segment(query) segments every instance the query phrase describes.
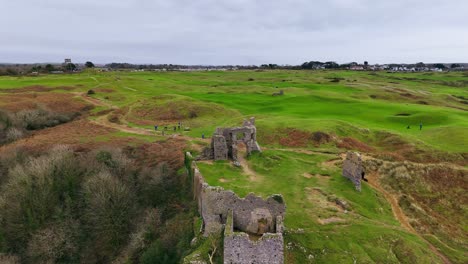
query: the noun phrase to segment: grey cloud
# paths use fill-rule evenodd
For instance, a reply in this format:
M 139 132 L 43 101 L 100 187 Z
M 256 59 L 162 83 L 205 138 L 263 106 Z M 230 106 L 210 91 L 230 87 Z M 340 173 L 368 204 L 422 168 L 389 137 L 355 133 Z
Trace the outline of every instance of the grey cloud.
M 265 63 L 298 64 L 308 60 L 333 60 L 342 62 L 367 60 L 371 62 L 414 62 L 418 61 L 435 62 L 468 61 L 468 23 L 466 17 L 468 2 L 461 0 L 438 1 L 434 0 L 400 0 L 388 1 L 354 0 L 335 0 L 321 1 L 299 0 L 282 1 L 278 0 L 165 0 L 99 0 L 64 1 L 54 0 L 35 1 L 31 0 L 0 0 L 0 40 L 0 61 L 8 62 L 59 61 L 66 57 L 71 57 L 76 61 L 92 60 L 98 62 L 124 61 L 138 63 L 225 64 L 256 64 Z

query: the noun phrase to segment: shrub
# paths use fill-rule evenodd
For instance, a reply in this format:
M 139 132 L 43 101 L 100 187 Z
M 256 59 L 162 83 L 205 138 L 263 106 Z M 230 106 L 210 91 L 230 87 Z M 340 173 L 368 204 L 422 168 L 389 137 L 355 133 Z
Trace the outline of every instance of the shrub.
M 0 253 L 0 263 L 5 264 L 20 264 L 21 262 L 19 257 L 17 256 L 11 255 Z
M 135 209 L 134 197 L 129 188 L 116 177 L 107 172 L 101 172 L 88 180 L 84 185 L 84 191 L 86 223 L 88 228 L 94 236 L 95 251 L 100 255 L 105 256 L 113 256 L 124 243 L 128 236 Z
M 193 214 L 189 209 L 192 205 L 188 180 L 184 175 L 177 175 L 168 165 L 161 163 L 152 168 L 143 167 L 136 170 L 133 162 L 120 149 L 110 149 L 87 152 L 73 153 L 71 149 L 63 146 L 58 146 L 45 155 L 33 158 L 25 158 L 22 149 L 0 154 L 0 252 L 10 252 L 18 255 L 24 263 L 124 263 L 138 263 L 140 260 L 145 263 L 178 263 L 187 252 L 193 233 Z M 8 178 L 1 177 L 7 170 Z M 0 254 L 0 264 L 5 262 Z
M 15 118 L 22 123 L 22 127 L 28 130 L 34 130 L 41 129 L 47 127 L 51 127 L 63 123 L 67 122 L 73 119 L 75 117 L 72 115 L 67 115 L 63 114 L 53 113 L 45 109 L 36 109 L 32 110 L 23 110 L 15 114 Z
M 24 163 L 27 158 L 27 153 L 25 149 L 21 147 L 14 147 L 14 148 L 3 150 L 5 151 L 0 152 L 0 188 L 8 179 L 8 171 L 18 164 L 19 163 Z
M 106 166 L 111 167 L 111 168 L 116 166 L 116 165 L 112 159 L 112 155 L 110 152 L 106 151 L 99 151 L 96 156 L 96 160 L 101 163 L 105 164 Z
M 34 233 L 28 243 L 27 254 L 30 261 L 34 263 L 58 263 L 56 262 L 68 263 L 78 260 L 78 234 L 79 226 L 78 221 L 70 220 L 53 224 Z
M 107 118 L 109 122 L 119 124 L 121 124 L 120 118 L 118 114 L 109 114 Z
M 23 249 L 30 234 L 39 229 L 51 218 L 57 208 L 64 205 L 65 197 L 76 197 L 77 195 L 80 181 L 79 177 L 80 171 L 77 167 L 71 151 L 65 147 L 57 147 L 50 154 L 37 158 L 28 160 L 25 164 L 15 166 L 9 173 L 9 180 L 2 188 L 0 199 L 0 215 L 3 220 L 3 228 L 5 236 L 9 246 L 14 249 L 19 250 Z
M 104 168 L 108 170 L 113 174 L 117 176 L 122 180 L 127 181 L 124 176 L 130 173 L 133 169 L 133 162 L 119 149 L 109 149 L 107 150 L 102 150 L 98 151 L 95 157 L 98 162 L 105 166 Z
M 173 252 L 164 249 L 160 241 L 158 240 L 153 243 L 150 246 L 142 255 L 140 259 L 140 263 L 143 264 L 167 264 L 178 263 L 178 261 L 176 257 Z
M 141 219 L 137 221 L 137 228 L 134 232 L 129 235 L 129 241 L 125 249 L 121 251 L 120 256 L 125 259 L 134 258 L 138 259 L 138 255 L 146 249 L 157 236 L 157 234 L 163 230 L 162 224 L 161 215 L 160 211 L 156 208 L 147 208 L 143 213 Z
M 4 111 L 0 110 L 0 144 L 6 143 L 11 141 L 16 138 L 19 134 L 18 131 L 22 132 L 21 131 L 22 126 L 21 123 L 16 120 L 12 114 L 6 111 Z M 17 129 L 15 130 L 12 129 Z
M 24 134 L 23 131 L 17 128 L 12 127 L 8 129 L 6 133 L 6 141 L 9 142 L 15 141 L 23 137 Z
M 189 113 L 189 118 L 192 119 L 198 117 L 198 115 L 196 111 L 192 110 L 190 110 Z

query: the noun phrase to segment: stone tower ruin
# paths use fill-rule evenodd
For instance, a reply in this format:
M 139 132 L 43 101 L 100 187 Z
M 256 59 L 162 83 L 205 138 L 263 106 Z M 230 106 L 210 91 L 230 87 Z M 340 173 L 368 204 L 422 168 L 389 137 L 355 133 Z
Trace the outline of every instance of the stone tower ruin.
M 354 183 L 356 190 L 361 191 L 361 180 L 364 176 L 364 171 L 362 163 L 362 159 L 360 154 L 356 152 L 347 152 L 346 158 L 343 163 L 343 168 L 342 175 L 347 178 L 351 180 Z
M 254 151 L 262 151 L 256 140 L 256 135 L 255 118 L 252 117 L 248 120 L 244 120 L 242 127 L 221 128 L 217 128 L 214 134 L 213 134 L 210 147 L 205 149 L 199 159 L 205 159 L 224 160 L 231 159 L 237 162 L 238 158 L 238 144 L 242 143 L 246 145 L 247 155 Z

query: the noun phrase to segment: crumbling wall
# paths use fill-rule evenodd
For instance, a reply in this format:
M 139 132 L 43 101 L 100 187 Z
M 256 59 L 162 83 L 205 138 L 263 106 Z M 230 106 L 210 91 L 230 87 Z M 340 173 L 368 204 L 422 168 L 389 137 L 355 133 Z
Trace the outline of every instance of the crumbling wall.
M 254 234 L 261 234 L 275 231 L 276 219 L 278 215 L 284 217 L 286 206 L 281 195 L 276 194 L 269 197 L 266 200 L 251 193 L 244 198 L 240 198 L 232 190 L 226 190 L 221 187 L 210 186 L 204 179 L 197 166 L 195 161 L 191 161 L 188 168 L 193 178 L 193 188 L 194 198 L 197 202 L 199 212 L 203 219 L 204 225 L 204 234 L 216 233 L 220 232 L 227 218 L 228 210 L 231 209 L 234 215 L 234 228 L 240 230 Z M 191 159 L 190 152 L 185 155 Z
M 212 142 L 211 142 L 213 153 L 213 159 L 216 160 L 227 160 L 228 158 L 228 148 L 226 140 L 226 138 L 220 135 L 216 134 L 214 134 L 212 138 Z
M 238 197 L 234 192 L 218 187 L 210 186 L 204 179 L 190 153 L 186 152 L 186 166 L 193 181 L 193 187 L 194 197 L 198 204 L 198 209 L 203 221 L 203 233 L 206 237 L 210 234 L 220 234 L 224 227 L 224 263 L 237 263 L 241 264 L 246 263 L 256 263 L 275 264 L 284 262 L 284 242 L 282 234 L 284 230 L 283 219 L 286 208 L 283 199 L 281 195 L 274 195 L 269 197 L 265 200 L 251 193 L 244 198 Z M 259 239 L 251 239 L 251 236 L 255 237 Z
M 256 135 L 255 118 L 252 117 L 248 120 L 244 120 L 242 127 L 221 128 L 217 128 L 214 134 L 213 134 L 210 147 L 205 148 L 202 153 L 198 158 L 198 160 L 214 159 L 215 160 L 226 160 L 230 158 L 235 161 L 237 160 L 237 144 L 242 143 L 246 144 L 247 154 L 249 154 L 254 151 L 262 151 L 256 139 Z M 240 139 L 237 135 L 241 135 Z
M 282 233 L 283 228 L 282 225 L 282 216 L 277 216 L 277 222 L 279 226 L 276 228 L 277 232 L 273 233 L 265 233 L 257 240 L 250 239 L 248 234 L 243 232 L 235 232 L 234 229 L 233 212 L 229 211 L 224 234 L 224 264 L 249 264 L 253 263 L 268 264 L 284 264 L 284 243 Z
M 361 191 L 361 179 L 363 176 L 364 169 L 363 168 L 361 156 L 359 153 L 355 152 L 347 152 L 346 158 L 343 163 L 343 170 L 342 175 L 347 178 L 351 180 L 354 183 L 356 190 Z
M 255 234 L 261 234 L 275 231 L 276 219 L 277 216 L 284 216 L 286 208 L 283 199 L 281 195 L 274 195 L 269 197 L 265 200 L 251 193 L 244 198 L 240 198 L 232 190 L 225 190 L 221 187 L 214 187 L 207 184 L 200 172 L 196 164 L 192 164 L 194 179 L 194 196 L 198 203 L 198 210 L 203 219 L 204 225 L 204 234 L 216 233 L 221 231 L 224 223 L 226 222 L 228 210 L 231 209 L 234 215 L 234 228 L 240 230 Z

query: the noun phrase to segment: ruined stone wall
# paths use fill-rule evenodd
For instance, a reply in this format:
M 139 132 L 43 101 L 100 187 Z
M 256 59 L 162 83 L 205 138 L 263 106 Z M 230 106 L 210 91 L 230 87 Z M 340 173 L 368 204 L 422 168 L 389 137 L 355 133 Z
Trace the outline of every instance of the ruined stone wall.
M 197 159 L 202 160 L 214 159 L 215 160 L 226 160 L 229 158 L 235 161 L 238 159 L 237 152 L 238 154 L 237 144 L 242 143 L 246 144 L 247 154 L 249 154 L 254 151 L 262 151 L 256 139 L 256 135 L 255 118 L 253 117 L 248 120 L 244 120 L 243 127 L 217 128 L 212 137 L 211 143 L 210 147 L 205 148 Z M 243 137 L 238 138 L 239 134 Z
M 362 174 L 364 170 L 363 169 L 362 160 L 360 154 L 356 152 L 347 152 L 346 158 L 343 163 L 343 173 L 342 171 L 343 176 L 348 178 L 349 179 L 354 183 L 356 190 L 361 191 L 361 180 Z
M 235 232 L 234 230 L 232 210 L 228 214 L 224 235 L 224 264 L 249 264 L 253 263 L 266 264 L 284 264 L 284 243 L 282 233 L 283 228 L 282 225 L 282 217 L 278 215 L 278 221 L 279 225 L 276 229 L 282 232 L 270 233 L 266 233 L 257 240 L 251 240 L 248 234 L 241 232 Z
M 228 158 L 228 148 L 225 137 L 224 137 L 220 135 L 214 134 L 212 138 L 212 142 L 211 143 L 213 151 L 213 156 L 214 160 L 227 160 Z
M 244 264 L 250 263 L 269 264 L 284 263 L 283 219 L 286 208 L 283 199 L 281 195 L 274 195 L 269 197 L 265 200 L 251 193 L 244 198 L 239 198 L 234 192 L 218 187 L 213 187 L 206 183 L 190 153 L 186 153 L 186 166 L 193 180 L 193 186 L 194 198 L 197 200 L 199 212 L 202 217 L 204 225 L 203 231 L 205 236 L 212 234 L 218 234 L 224 229 L 224 263 L 229 263 Z M 250 239 L 249 234 L 252 235 L 259 239 Z
M 233 211 L 234 219 L 233 224 L 235 229 L 244 231 L 255 234 L 262 234 L 268 232 L 275 232 L 277 216 L 284 217 L 286 207 L 281 195 L 272 195 L 265 200 L 251 193 L 244 198 L 240 198 L 232 190 L 225 190 L 221 187 L 215 187 L 211 186 L 206 183 L 194 160 L 191 165 L 193 177 L 194 198 L 197 200 L 199 212 L 203 219 L 204 223 L 204 234 L 216 233 L 221 231 L 223 225 L 226 221 L 229 208 Z

